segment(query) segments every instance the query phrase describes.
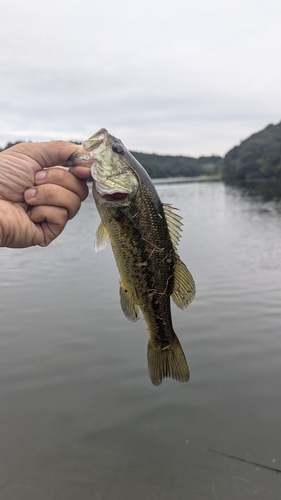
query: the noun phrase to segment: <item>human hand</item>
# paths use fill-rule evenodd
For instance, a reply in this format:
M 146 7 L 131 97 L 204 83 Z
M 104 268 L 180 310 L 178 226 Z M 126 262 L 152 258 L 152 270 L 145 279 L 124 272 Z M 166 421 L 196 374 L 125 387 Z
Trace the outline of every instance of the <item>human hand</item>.
M 82 202 L 88 196 L 88 188 L 85 180 L 90 176 L 90 168 L 78 166 L 69 169 L 56 166 L 67 161 L 70 155 L 74 153 L 80 147 L 74 144 L 62 141 L 31 143 L 24 143 L 18 144 L 0 153 L 0 246 L 15 248 L 22 248 L 35 245 L 47 246 L 62 232 L 68 220 L 74 217 L 78 211 Z

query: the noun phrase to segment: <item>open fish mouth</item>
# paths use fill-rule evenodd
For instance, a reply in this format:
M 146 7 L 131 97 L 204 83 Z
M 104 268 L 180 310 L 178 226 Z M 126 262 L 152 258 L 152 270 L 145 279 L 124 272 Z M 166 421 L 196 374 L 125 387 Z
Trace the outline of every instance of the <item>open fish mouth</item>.
M 91 168 L 91 171 L 94 183 L 94 188 L 96 192 L 100 197 L 103 201 L 112 202 L 112 203 L 125 201 L 129 196 L 129 192 L 120 183 L 120 175 L 122 177 L 123 173 L 121 172 L 118 174 L 114 173 L 109 175 L 109 173 L 105 171 L 98 161 L 94 161 Z M 119 182 L 116 182 L 116 177 L 119 181 Z
M 105 194 L 101 195 L 103 199 L 109 202 L 121 201 L 125 201 L 127 199 L 129 195 L 128 193 L 120 192 L 114 192 L 116 193 L 109 194 Z
M 93 189 L 95 192 L 97 197 L 99 198 L 100 202 L 105 202 L 105 201 L 110 203 L 122 202 L 128 199 L 130 195 L 130 193 L 119 190 L 113 189 L 106 189 L 104 185 L 100 185 L 97 181 L 94 180 Z

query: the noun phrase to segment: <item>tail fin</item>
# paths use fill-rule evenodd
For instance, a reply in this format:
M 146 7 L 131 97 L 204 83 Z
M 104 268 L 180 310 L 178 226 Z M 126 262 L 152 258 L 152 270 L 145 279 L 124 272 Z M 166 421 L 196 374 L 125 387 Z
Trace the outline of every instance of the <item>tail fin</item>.
M 163 349 L 156 347 L 149 338 L 147 356 L 148 360 L 148 369 L 152 383 L 157 386 L 161 384 L 163 378 L 170 377 L 181 382 L 188 382 L 190 375 L 189 370 L 183 350 L 176 335 L 175 336 L 170 345 Z

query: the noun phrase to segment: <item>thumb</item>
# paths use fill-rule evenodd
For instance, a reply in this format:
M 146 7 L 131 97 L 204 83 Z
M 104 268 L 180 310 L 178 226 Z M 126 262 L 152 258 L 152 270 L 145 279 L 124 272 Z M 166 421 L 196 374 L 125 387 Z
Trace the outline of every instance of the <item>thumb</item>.
M 13 154 L 16 150 L 17 155 L 22 155 L 27 157 L 42 168 L 56 166 L 67 161 L 69 157 L 79 149 L 79 145 L 74 144 L 66 141 L 59 140 L 57 141 L 44 142 L 34 143 L 21 143 L 8 149 L 7 153 Z

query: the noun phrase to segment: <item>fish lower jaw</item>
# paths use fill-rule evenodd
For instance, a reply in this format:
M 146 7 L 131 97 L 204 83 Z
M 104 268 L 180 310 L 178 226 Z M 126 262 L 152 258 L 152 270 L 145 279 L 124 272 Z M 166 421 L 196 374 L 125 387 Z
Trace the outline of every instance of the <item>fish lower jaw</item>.
M 129 194 L 128 193 L 116 192 L 114 193 L 101 195 L 104 200 L 108 202 L 124 201 L 128 198 Z
M 105 201 L 110 202 L 123 201 L 127 199 L 130 193 L 126 192 L 120 191 L 113 188 L 108 188 L 105 184 L 101 183 L 94 179 L 93 188 L 93 192 L 96 198 L 98 198 L 100 202 Z
M 97 185 L 95 183 L 93 189 L 94 198 L 100 203 L 111 203 L 122 202 L 126 201 L 129 197 L 129 193 L 120 191 L 110 192 L 103 190 L 98 189 Z

